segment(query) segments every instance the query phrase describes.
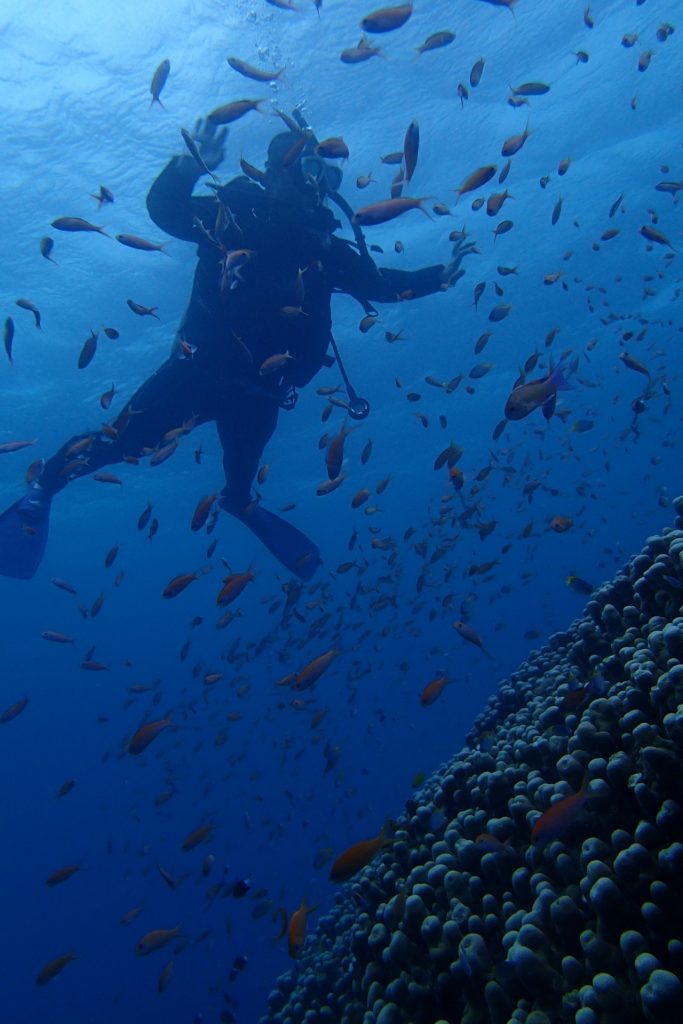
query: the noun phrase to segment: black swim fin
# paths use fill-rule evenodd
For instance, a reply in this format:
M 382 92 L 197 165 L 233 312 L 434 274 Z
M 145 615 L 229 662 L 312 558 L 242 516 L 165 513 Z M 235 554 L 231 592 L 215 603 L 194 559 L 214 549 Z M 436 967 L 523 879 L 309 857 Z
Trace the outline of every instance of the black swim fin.
M 12 505 L 0 515 L 0 575 L 24 579 L 32 578 L 40 563 L 47 543 L 51 497 L 39 485 L 33 485 L 24 497 Z
M 246 509 L 238 511 L 231 507 L 225 509 L 246 526 L 273 555 L 279 561 L 291 572 L 304 581 L 310 581 L 322 560 L 319 549 L 306 535 L 285 520 L 264 508 L 260 504 L 252 503 Z

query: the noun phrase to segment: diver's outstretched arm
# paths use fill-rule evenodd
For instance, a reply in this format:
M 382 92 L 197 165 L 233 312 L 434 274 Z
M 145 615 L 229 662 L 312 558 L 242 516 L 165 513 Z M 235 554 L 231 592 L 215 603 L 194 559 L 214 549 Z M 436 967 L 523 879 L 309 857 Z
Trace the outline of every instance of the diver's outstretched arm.
M 197 217 L 209 228 L 215 216 L 216 206 L 213 197 L 193 197 L 192 193 L 196 183 L 204 172 L 187 150 L 183 155 L 174 156 L 152 184 L 147 197 L 147 207 L 149 215 L 156 225 L 168 234 L 185 241 L 199 241 L 199 236 L 194 222 Z M 206 168 L 212 170 L 219 165 L 223 158 L 223 145 L 226 135 L 226 129 L 216 133 L 214 127 L 201 119 L 196 123 L 192 136 Z
M 335 284 L 339 289 L 357 298 L 384 303 L 393 303 L 408 298 L 418 298 L 445 290 L 455 284 L 464 273 L 460 265 L 464 257 L 475 251 L 474 243 L 462 241 L 455 244 L 451 261 L 447 264 L 440 264 L 413 270 L 401 270 L 376 266 L 373 260 L 360 255 L 341 239 L 336 239 L 334 253 L 337 274 Z

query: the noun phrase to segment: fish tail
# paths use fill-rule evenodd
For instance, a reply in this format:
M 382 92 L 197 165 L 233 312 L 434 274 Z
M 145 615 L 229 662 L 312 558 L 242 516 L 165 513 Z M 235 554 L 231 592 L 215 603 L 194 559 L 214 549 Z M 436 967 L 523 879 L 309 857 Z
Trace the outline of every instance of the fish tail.
M 549 382 L 555 391 L 572 390 L 573 386 L 569 382 L 569 378 L 575 367 L 566 361 L 561 361 L 551 372 Z

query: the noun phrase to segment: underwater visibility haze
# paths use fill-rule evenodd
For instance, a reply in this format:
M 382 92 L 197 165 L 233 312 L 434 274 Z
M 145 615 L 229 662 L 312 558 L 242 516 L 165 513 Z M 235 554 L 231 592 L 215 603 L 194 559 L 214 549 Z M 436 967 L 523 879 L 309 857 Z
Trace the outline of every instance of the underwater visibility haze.
M 48 524 L 23 508 L 0 517 L 2 845 L 2 1018 L 10 1023 L 377 1021 L 673 1022 L 683 1002 L 683 794 L 681 788 L 683 529 L 681 494 L 683 91 L 680 6 L 675 0 L 434 0 L 375 8 L 358 0 L 201 0 L 5 3 L 0 14 L 3 44 L 2 281 L 1 510 L 52 483 L 46 553 L 20 572 Z M 252 383 L 225 434 L 235 465 L 250 467 L 256 404 L 277 385 L 281 408 L 250 493 L 225 476 L 215 410 L 195 409 L 186 381 L 202 363 L 214 314 L 186 314 L 198 259 L 229 310 L 249 296 L 250 335 L 236 319 L 220 339 Z M 275 311 L 272 270 L 304 251 L 297 222 L 247 244 L 267 197 L 320 218 L 319 256 L 298 263 Z M 177 369 L 177 415 L 148 443 L 125 444 L 150 416 L 132 397 L 164 365 Z M 305 344 L 325 320 L 329 292 L 335 352 L 307 375 Z M 185 199 L 148 194 L 173 156 L 186 181 Z M 172 230 L 192 189 L 212 218 Z M 223 378 L 210 367 L 200 383 L 220 395 Z M 347 254 L 333 274 L 328 253 Z M 354 284 L 358 265 L 373 286 Z

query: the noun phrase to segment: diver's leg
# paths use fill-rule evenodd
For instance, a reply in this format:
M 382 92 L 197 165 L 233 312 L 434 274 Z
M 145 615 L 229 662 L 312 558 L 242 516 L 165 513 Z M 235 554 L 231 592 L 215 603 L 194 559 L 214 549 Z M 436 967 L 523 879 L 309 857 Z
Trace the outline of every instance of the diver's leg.
M 124 460 L 127 456 L 137 459 L 145 448 L 153 449 L 159 445 L 165 433 L 190 421 L 201 423 L 210 418 L 206 370 L 190 361 L 173 356 L 141 386 L 113 423 L 114 430 L 101 429 L 72 438 L 49 460 L 23 497 L 0 515 L 0 574 L 21 578 L 32 578 L 41 561 L 48 535 L 50 506 L 54 494 L 62 490 L 70 480 Z
M 209 418 L 202 406 L 206 404 L 202 394 L 202 372 L 192 361 L 173 356 L 142 384 L 109 427 L 71 437 L 47 462 L 36 482 L 51 496 L 60 491 L 72 480 L 126 460 L 135 461 L 147 450 L 152 450 L 161 446 L 166 433 L 187 424 L 198 425 Z
M 275 430 L 278 417 L 277 400 L 266 395 L 247 394 L 236 388 L 223 397 L 215 416 L 218 433 L 223 452 L 223 465 L 226 481 L 222 494 L 221 505 L 229 511 L 241 511 L 252 501 L 251 486 L 256 474 L 263 451 Z
M 223 460 L 226 482 L 220 502 L 221 507 L 243 523 L 286 568 L 304 580 L 310 580 L 321 561 L 319 549 L 307 536 L 286 521 L 252 500 L 251 487 L 262 453 L 276 426 L 278 413 L 277 401 L 270 397 L 239 392 L 226 395 L 215 418 L 223 451 Z

